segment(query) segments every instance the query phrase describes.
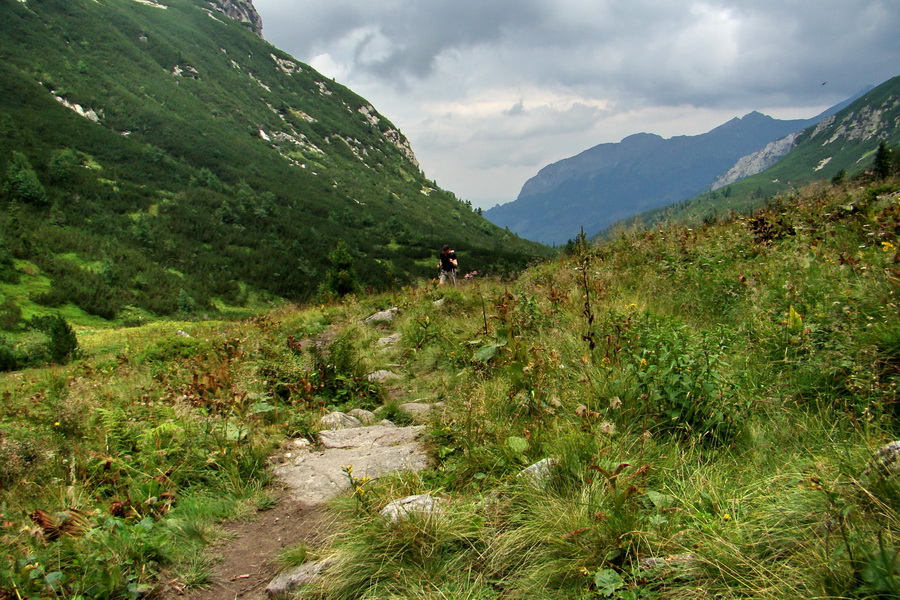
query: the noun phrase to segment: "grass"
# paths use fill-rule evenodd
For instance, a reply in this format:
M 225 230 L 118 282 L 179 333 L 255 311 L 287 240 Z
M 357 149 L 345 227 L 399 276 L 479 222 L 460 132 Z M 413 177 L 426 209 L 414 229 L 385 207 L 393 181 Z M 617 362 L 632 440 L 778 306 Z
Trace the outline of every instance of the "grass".
M 83 357 L 66 366 L 23 371 L 0 379 L 5 400 L 0 423 L 0 511 L 5 559 L 0 564 L 0 590 L 16 590 L 23 596 L 136 597 L 151 589 L 161 575 L 197 585 L 210 573 L 201 548 L 219 535 L 216 522 L 270 501 L 265 457 L 284 436 L 313 436 L 323 410 L 388 405 L 383 414 L 400 414 L 384 387 L 365 381 L 364 373 L 386 367 L 401 374 L 393 394 L 443 404 L 426 425 L 432 469 L 367 483 L 364 495 L 341 498 L 332 507 L 348 524 L 321 548 L 291 547 L 280 559 L 285 565 L 334 556 L 330 575 L 298 595 L 315 599 L 368 598 L 886 598 L 897 597 L 900 578 L 900 482 L 869 467 L 873 451 L 897 436 L 898 335 L 896 303 L 899 196 L 896 185 L 876 188 L 809 188 L 752 216 L 692 229 L 678 225 L 627 231 L 597 247 L 578 242 L 570 255 L 535 266 L 512 280 L 482 280 L 452 289 L 425 284 L 321 306 L 283 306 L 244 321 L 167 322 L 122 329 L 79 329 Z M 444 498 L 443 513 L 390 525 L 377 513 L 391 500 L 422 492 Z M 54 514 L 76 509 L 87 516 L 90 534 L 52 539 L 28 516 L 38 509 Z M 545 457 L 554 460 L 548 480 L 527 485 L 518 472 Z M 364 317 L 393 305 L 401 309 L 394 324 L 363 325 Z M 393 331 L 403 334 L 398 344 L 384 353 L 375 342 Z M 324 344 L 316 351 L 301 339 Z

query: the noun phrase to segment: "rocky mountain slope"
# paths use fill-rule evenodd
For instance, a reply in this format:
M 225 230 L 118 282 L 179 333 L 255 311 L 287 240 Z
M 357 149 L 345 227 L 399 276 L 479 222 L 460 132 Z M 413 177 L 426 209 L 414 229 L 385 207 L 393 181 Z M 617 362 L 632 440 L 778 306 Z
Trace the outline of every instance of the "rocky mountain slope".
M 652 222 L 664 218 L 696 221 L 717 213 L 722 214 L 732 210 L 742 211 L 751 210 L 763 204 L 767 198 L 790 191 L 803 184 L 814 181 L 856 176 L 870 168 L 878 147 L 882 141 L 893 147 L 900 144 L 900 77 L 894 77 L 864 94 L 841 110 L 793 136 L 792 148 L 785 156 L 763 171 L 672 206 L 643 213 L 634 217 L 645 222 Z
M 450 193 L 440 189 L 422 173 L 405 136 L 368 101 L 262 40 L 260 19 L 249 0 L 0 0 L 0 237 L 4 241 L 1 259 L 20 288 L 7 290 L 27 313 L 71 305 L 104 318 L 136 313 L 169 314 L 177 310 L 208 310 L 276 297 L 304 300 L 337 276 L 335 262 L 353 271 L 359 288 L 383 288 L 433 275 L 436 252 L 446 242 L 457 248 L 464 270 L 507 272 L 549 251 L 491 224 Z
M 582 227 L 589 236 L 634 214 L 685 200 L 711 188 L 721 187 L 748 175 L 757 173 L 777 161 L 793 147 L 794 134 L 849 104 L 849 100 L 810 120 L 778 120 L 756 112 L 734 119 L 704 134 L 696 136 L 679 136 L 668 139 L 645 133 L 633 135 L 618 143 L 598 145 L 575 156 L 547 166 L 525 184 L 514 202 L 494 207 L 484 214 L 491 220 L 527 238 L 557 245 L 575 237 Z
M 781 121 L 755 112 L 740 118 L 736 118 L 705 134 L 694 136 L 681 136 L 665 139 L 657 135 L 644 133 L 633 135 L 618 143 L 598 145 L 575 156 L 547 166 L 525 184 L 514 202 L 491 209 L 484 214 L 497 225 L 505 226 L 525 237 L 546 243 L 559 244 L 575 237 L 582 227 L 589 236 L 609 225 L 638 212 L 684 200 L 707 188 L 716 176 L 728 169 L 740 158 L 807 125 L 806 121 Z

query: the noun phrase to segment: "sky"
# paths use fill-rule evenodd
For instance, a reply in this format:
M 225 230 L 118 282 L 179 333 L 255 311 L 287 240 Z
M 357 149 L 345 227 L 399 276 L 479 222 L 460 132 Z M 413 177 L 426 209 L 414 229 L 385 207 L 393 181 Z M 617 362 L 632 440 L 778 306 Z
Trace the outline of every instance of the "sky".
M 515 199 L 524 183 L 543 167 L 602 143 L 615 143 L 634 133 L 647 132 L 663 136 L 696 135 L 755 110 L 779 119 L 810 118 L 871 85 L 877 85 L 900 74 L 900 0 L 252 0 L 263 21 L 263 35 L 270 43 L 361 95 L 407 136 L 426 176 L 463 199 L 485 209 Z

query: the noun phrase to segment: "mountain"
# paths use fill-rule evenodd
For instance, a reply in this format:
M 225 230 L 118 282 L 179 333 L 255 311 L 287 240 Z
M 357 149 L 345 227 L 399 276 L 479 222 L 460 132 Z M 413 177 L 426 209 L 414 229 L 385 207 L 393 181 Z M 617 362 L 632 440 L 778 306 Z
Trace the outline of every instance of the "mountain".
M 107 319 L 130 314 L 166 315 L 181 309 L 210 310 L 273 298 L 311 299 L 339 261 L 333 256 L 340 243 L 362 287 L 383 288 L 433 276 L 438 249 L 447 242 L 457 250 L 464 270 L 506 272 L 550 251 L 491 224 L 449 192 L 440 189 L 422 173 L 405 136 L 368 101 L 264 41 L 259 17 L 250 0 L 0 0 L 0 270 L 12 288 L 0 287 L 4 297 L 14 296 L 26 313 L 72 306 Z
M 696 222 L 717 213 L 752 210 L 764 203 L 767 199 L 813 181 L 858 176 L 871 167 L 877 148 L 882 141 L 891 146 L 900 145 L 900 76 L 893 78 L 870 90 L 832 114 L 825 115 L 823 119 L 793 136 L 793 143 L 789 153 L 763 171 L 717 189 L 712 190 L 671 206 L 644 212 L 633 217 L 633 221 L 654 222 L 663 218 Z
M 665 138 L 652 134 L 642 133 L 630 136 L 618 143 L 601 144 L 572 157 L 547 166 L 526 182 L 515 201 L 492 208 L 484 213 L 488 219 L 527 238 L 550 244 L 560 244 L 575 237 L 581 228 L 590 236 L 615 222 L 641 212 L 690 198 L 707 189 L 717 177 L 730 168 L 741 158 L 812 124 L 815 120 L 778 120 L 755 111 L 741 118 L 736 118 L 702 135 Z

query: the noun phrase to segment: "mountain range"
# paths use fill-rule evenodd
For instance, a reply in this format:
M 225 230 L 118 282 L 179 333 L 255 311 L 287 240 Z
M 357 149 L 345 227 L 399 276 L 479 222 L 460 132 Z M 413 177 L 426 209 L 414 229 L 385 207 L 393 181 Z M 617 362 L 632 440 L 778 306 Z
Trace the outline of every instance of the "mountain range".
M 263 40 L 262 23 L 250 0 L 0 0 L 0 268 L 7 280 L 0 293 L 15 300 L 28 313 L 74 305 L 91 314 L 111 319 L 126 314 L 166 315 L 182 309 L 210 310 L 279 298 L 303 300 L 315 297 L 337 262 L 355 274 L 359 288 L 380 289 L 434 276 L 439 247 L 448 242 L 458 251 L 462 269 L 504 273 L 551 252 L 488 222 L 470 205 L 425 177 L 405 136 L 368 101 Z
M 525 237 L 548 244 L 561 244 L 575 237 L 582 228 L 588 236 L 597 234 L 614 223 L 640 213 L 687 200 L 714 187 L 721 187 L 771 166 L 794 148 L 800 131 L 815 125 L 849 105 L 852 98 L 811 119 L 803 120 L 780 120 L 755 112 L 736 118 L 704 134 L 693 136 L 678 136 L 666 139 L 654 134 L 641 133 L 630 136 L 617 143 L 599 144 L 577 155 L 549 165 L 525 183 L 515 201 L 493 207 L 484 213 L 488 219 Z

